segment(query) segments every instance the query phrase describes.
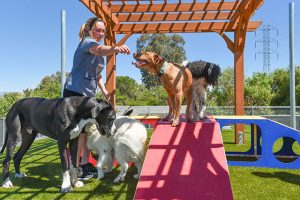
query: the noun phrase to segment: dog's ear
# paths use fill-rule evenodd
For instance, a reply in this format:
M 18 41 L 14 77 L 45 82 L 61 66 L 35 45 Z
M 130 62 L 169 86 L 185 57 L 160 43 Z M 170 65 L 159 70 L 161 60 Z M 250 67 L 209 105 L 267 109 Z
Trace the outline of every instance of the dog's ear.
M 109 103 L 105 101 L 104 101 L 100 103 L 99 103 L 91 110 L 91 114 L 92 118 L 96 118 L 102 110 L 108 107 L 109 107 Z
M 164 61 L 164 59 L 157 54 L 154 54 L 154 63 L 157 64 L 158 64 Z

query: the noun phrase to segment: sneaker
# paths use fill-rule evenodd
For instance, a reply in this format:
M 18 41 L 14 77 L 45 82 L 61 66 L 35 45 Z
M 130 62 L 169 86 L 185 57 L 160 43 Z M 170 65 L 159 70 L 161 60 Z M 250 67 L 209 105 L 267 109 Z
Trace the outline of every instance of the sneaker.
M 93 176 L 90 172 L 89 174 L 88 172 L 83 170 L 82 166 L 79 166 L 77 169 L 77 178 L 80 180 L 87 180 L 93 178 Z
M 98 170 L 90 163 L 86 163 L 88 164 L 80 165 L 80 166 L 82 169 L 82 171 L 93 175 L 97 175 L 98 174 Z
M 81 174 L 82 175 L 77 177 L 79 181 L 80 180 L 87 180 L 93 178 L 93 175 L 89 173 L 85 172 L 84 172 Z

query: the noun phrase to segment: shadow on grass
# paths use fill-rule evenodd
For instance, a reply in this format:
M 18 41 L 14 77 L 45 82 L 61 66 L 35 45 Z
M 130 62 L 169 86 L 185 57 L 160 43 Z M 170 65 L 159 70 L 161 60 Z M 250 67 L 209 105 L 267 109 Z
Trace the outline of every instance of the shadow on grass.
M 104 179 L 100 180 L 98 180 L 99 184 L 88 193 L 89 194 L 82 199 L 88 200 L 91 199 L 97 199 L 103 197 L 108 194 L 110 194 L 112 199 L 117 200 L 121 199 L 132 200 L 133 198 L 137 183 L 137 180 L 133 178 L 133 176 L 137 171 L 135 167 L 131 166 L 128 170 L 124 182 L 119 183 L 115 183 L 113 182 L 120 172 L 120 167 L 115 167 L 112 172 L 105 175 Z M 86 182 L 86 185 L 95 181 L 95 179 L 91 179 Z
M 10 174 L 11 180 L 14 185 L 12 188 L 0 188 L 0 199 L 69 199 L 133 199 L 134 192 L 138 181 L 132 177 L 137 171 L 135 167 L 131 166 L 129 169 L 124 182 L 119 184 L 114 184 L 113 181 L 116 178 L 120 171 L 120 167 L 115 167 L 112 173 L 107 174 L 103 180 L 98 180 L 94 178 L 86 181 L 84 181 L 85 186 L 81 188 L 73 188 L 73 192 L 66 194 L 59 193 L 62 182 L 61 171 L 61 166 L 56 141 L 46 139 L 44 140 L 36 141 L 25 155 L 21 163 L 21 172 L 27 173 L 27 177 L 20 179 L 14 177 L 15 173 L 14 172 L 13 162 L 11 159 L 10 168 Z M 0 156 L 1 161 L 3 161 L 5 154 Z M 2 166 L 0 163 L 0 170 L 2 173 Z M 14 152 L 14 154 L 18 150 L 18 146 Z
M 223 141 L 223 144 L 235 144 L 235 142 L 225 141 Z
M 136 169 L 133 165 L 129 169 L 124 182 L 116 184 L 112 181 L 116 178 L 120 171 L 120 167 L 114 168 L 112 172 L 106 175 L 104 179 L 100 180 L 95 179 L 95 178 L 84 181 L 85 186 L 81 188 L 73 188 L 73 192 L 69 193 L 59 193 L 62 180 L 60 175 L 61 171 L 60 163 L 57 164 L 49 163 L 46 165 L 41 165 L 27 168 L 28 176 L 22 179 L 11 178 L 15 187 L 8 189 L 0 189 L 0 199 L 5 198 L 15 198 L 17 194 L 17 199 L 30 199 L 34 198 L 39 199 L 47 198 L 56 199 L 78 199 L 78 198 L 86 200 L 93 199 L 112 199 L 116 200 L 121 199 L 131 200 L 133 197 L 137 183 L 137 180 L 132 177 L 136 173 Z M 11 176 L 12 178 L 14 174 L 12 172 Z
M 275 172 L 271 173 L 265 172 L 252 172 L 253 175 L 264 178 L 275 178 L 285 182 L 297 185 L 300 185 L 300 175 L 295 174 L 286 172 Z

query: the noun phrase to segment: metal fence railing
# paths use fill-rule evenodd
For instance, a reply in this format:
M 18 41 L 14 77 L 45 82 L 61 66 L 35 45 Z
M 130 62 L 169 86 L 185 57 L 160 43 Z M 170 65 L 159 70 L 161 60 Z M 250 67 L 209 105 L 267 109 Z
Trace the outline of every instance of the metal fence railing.
M 288 106 L 245 106 L 245 114 L 248 115 L 289 115 L 290 113 L 290 107 Z M 166 106 L 132 106 L 133 110 L 133 114 L 138 115 L 159 115 L 164 114 L 168 112 L 168 107 Z M 208 114 L 215 115 L 234 115 L 235 110 L 234 106 L 208 106 L 206 110 L 207 115 Z M 122 112 L 128 108 L 128 106 L 117 106 L 117 112 L 121 113 Z M 296 106 L 296 114 L 300 116 L 300 106 Z M 185 113 L 186 106 L 183 105 L 181 108 L 181 113 Z
M 0 118 L 0 149 L 1 149 L 4 143 L 5 138 L 5 134 L 6 130 L 5 120 L 4 118 Z M 36 140 L 44 138 L 45 138 L 47 137 L 41 134 L 37 134 Z M 17 145 L 20 145 L 20 137 L 17 141 Z
M 0 145 L 1 149 L 4 143 L 5 135 L 6 126 L 5 128 L 5 120 L 4 119 L 0 119 Z
M 245 106 L 245 115 L 257 115 L 265 117 L 283 124 L 287 126 L 291 126 L 290 107 L 288 106 Z M 137 115 L 139 116 L 144 115 L 151 116 L 158 115 L 162 116 L 168 113 L 168 106 L 132 106 L 133 110 L 132 115 Z M 234 106 L 208 106 L 206 110 L 206 114 L 213 115 L 234 115 Z M 5 136 L 5 120 L 0 118 L 0 148 L 3 145 Z M 296 126 L 299 131 L 300 129 L 300 106 L 296 106 Z M 116 106 L 117 114 L 118 116 L 125 111 L 129 106 Z M 181 113 L 184 114 L 185 112 L 186 106 L 181 106 Z M 45 137 L 40 134 L 36 137 L 39 139 Z
M 290 106 L 245 106 L 245 115 L 256 115 L 265 117 L 283 124 L 287 126 L 291 126 L 290 110 Z M 165 115 L 168 111 L 168 106 L 132 106 L 133 110 L 133 115 L 146 115 L 150 116 L 157 115 Z M 234 106 L 208 106 L 206 110 L 206 114 L 211 115 L 234 115 L 235 110 Z M 296 126 L 299 131 L 300 129 L 300 106 L 296 106 Z M 129 106 L 117 106 L 117 114 L 120 114 L 126 110 Z M 184 114 L 185 112 L 186 106 L 181 106 L 181 113 Z

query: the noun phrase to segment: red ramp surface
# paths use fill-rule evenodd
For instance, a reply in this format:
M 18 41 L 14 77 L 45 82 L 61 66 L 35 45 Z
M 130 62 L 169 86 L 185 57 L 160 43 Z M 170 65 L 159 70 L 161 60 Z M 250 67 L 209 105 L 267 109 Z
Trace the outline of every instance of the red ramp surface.
M 176 127 L 171 127 L 169 123 L 158 122 L 153 134 L 145 160 L 140 179 L 138 183 L 134 199 L 159 199 L 163 200 L 174 199 L 203 200 L 211 200 L 216 199 L 229 200 L 233 199 L 232 191 L 230 185 L 229 174 L 219 125 L 214 119 L 208 118 L 202 122 L 190 123 L 182 122 Z

